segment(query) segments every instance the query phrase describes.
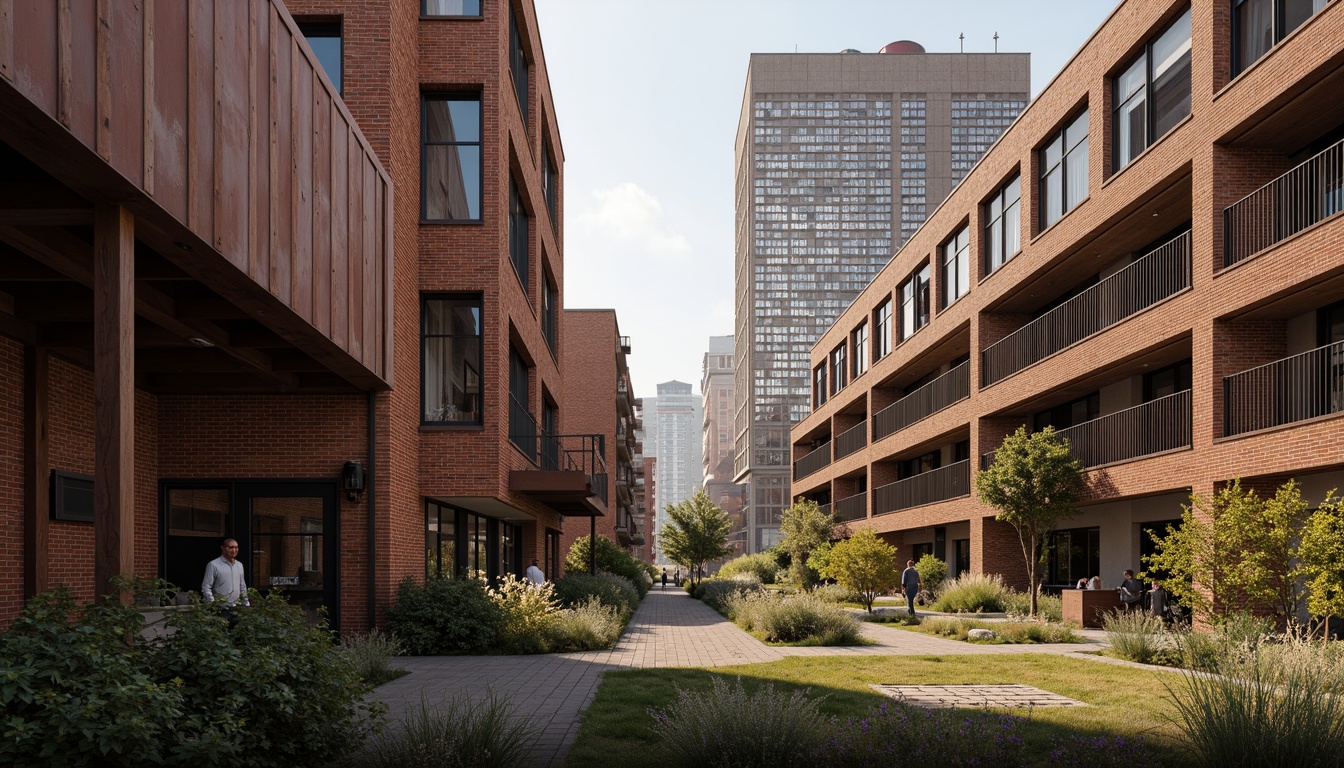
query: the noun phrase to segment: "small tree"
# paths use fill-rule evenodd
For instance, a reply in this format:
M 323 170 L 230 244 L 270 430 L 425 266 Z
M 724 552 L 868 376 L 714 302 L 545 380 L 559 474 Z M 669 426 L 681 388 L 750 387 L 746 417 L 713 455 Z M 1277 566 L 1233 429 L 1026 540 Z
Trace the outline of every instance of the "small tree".
M 783 512 L 781 522 L 782 539 L 779 545 L 790 554 L 790 573 L 794 582 L 805 588 L 811 586 L 818 578 L 816 571 L 809 566 L 808 560 L 813 551 L 834 539 L 837 520 L 833 515 L 822 512 L 816 501 L 798 497 L 792 506 Z
M 666 508 L 668 518 L 658 532 L 663 554 L 669 559 L 686 568 L 694 581 L 698 581 L 705 563 L 733 554 L 734 549 L 726 544 L 732 524 L 728 516 L 702 489 L 688 499 Z
M 1331 491 L 1321 506 L 1310 515 L 1303 528 L 1300 545 L 1297 552 L 1309 592 L 1307 607 L 1311 614 L 1324 617 L 1323 640 L 1329 639 L 1329 619 L 1333 616 L 1344 616 L 1344 503 Z
M 859 594 L 866 610 L 871 613 L 876 596 L 889 590 L 899 583 L 900 573 L 896 564 L 897 550 L 875 535 L 871 529 L 864 528 L 853 536 L 832 546 L 822 576 L 834 579 L 843 586 Z
M 920 558 L 915 567 L 920 576 L 923 588 L 935 593 L 941 584 L 946 578 L 948 571 L 947 563 L 932 554 L 925 554 Z
M 1023 426 L 1003 441 L 990 467 L 977 473 L 975 485 L 979 499 L 998 510 L 996 519 L 1011 524 L 1018 534 L 1026 564 L 1030 590 L 1029 614 L 1035 616 L 1038 606 L 1038 596 L 1048 544 L 1047 537 L 1058 522 L 1079 514 L 1074 506 L 1080 496 L 1082 464 L 1069 453 L 1067 442 L 1061 440 L 1050 426 L 1039 432 L 1031 433 Z

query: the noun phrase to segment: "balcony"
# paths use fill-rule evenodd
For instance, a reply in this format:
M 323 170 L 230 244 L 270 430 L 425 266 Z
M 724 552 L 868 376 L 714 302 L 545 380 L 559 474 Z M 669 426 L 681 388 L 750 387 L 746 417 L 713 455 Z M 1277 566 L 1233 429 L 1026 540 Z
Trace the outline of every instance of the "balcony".
M 630 408 L 630 403 L 629 395 L 630 393 L 630 386 L 628 380 L 622 377 L 617 380 L 616 394 L 618 405 L 623 409 Z
M 987 348 L 982 353 L 982 387 L 987 387 L 1096 334 L 1190 287 L 1191 283 L 1190 233 L 1187 231 Z
M 873 441 L 880 440 L 925 418 L 969 396 L 969 362 L 964 362 L 875 414 L 873 421 Z
M 867 492 L 863 492 L 838 500 L 834 505 L 835 516 L 842 521 L 851 521 L 865 519 L 867 515 Z
M 861 450 L 868 444 L 866 419 L 855 426 L 838 435 L 834 441 L 835 451 L 835 461 Z
M 620 351 L 625 354 L 631 354 L 631 337 L 627 336 L 620 336 L 618 340 Z
M 605 515 L 608 498 L 607 468 L 601 452 L 602 437 L 598 435 L 552 435 L 539 430 L 534 419 L 517 401 L 511 399 L 509 439 L 539 468 L 534 470 L 514 470 L 510 472 L 510 490 L 535 498 L 565 516 L 591 517 Z
M 1309 159 L 1228 207 L 1224 211 L 1224 267 L 1232 266 L 1344 210 L 1344 139 Z
M 1061 430 L 1056 433 L 1067 442 L 1071 453 L 1087 469 L 1191 447 L 1191 392 L 1186 390 Z M 986 469 L 993 461 L 997 451 L 992 451 L 981 456 L 981 469 Z
M 970 495 L 970 460 L 964 460 L 950 465 L 919 474 L 875 489 L 873 515 L 880 515 Z
M 798 460 L 794 462 L 794 481 L 799 480 L 831 464 L 831 443 L 828 441 Z
M 1225 410 L 1225 435 L 1230 436 L 1344 412 L 1344 342 L 1338 342 L 1231 375 L 1224 378 Z

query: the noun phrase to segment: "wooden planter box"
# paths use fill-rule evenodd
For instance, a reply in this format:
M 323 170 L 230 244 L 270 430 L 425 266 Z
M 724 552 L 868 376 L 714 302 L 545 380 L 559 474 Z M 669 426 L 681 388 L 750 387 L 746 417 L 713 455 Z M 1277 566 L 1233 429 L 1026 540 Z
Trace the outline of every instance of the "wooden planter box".
M 1098 628 L 1102 627 L 1102 615 L 1120 609 L 1121 602 L 1115 589 L 1089 590 L 1066 589 L 1061 592 L 1063 621 L 1074 623 L 1081 627 Z

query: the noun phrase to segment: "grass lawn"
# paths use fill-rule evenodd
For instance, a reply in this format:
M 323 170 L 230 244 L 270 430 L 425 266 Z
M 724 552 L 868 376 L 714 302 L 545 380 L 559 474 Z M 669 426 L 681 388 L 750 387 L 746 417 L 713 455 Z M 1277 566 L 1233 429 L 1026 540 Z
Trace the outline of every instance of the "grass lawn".
M 635 764 L 649 768 L 671 765 L 669 758 L 650 727 L 649 707 L 664 708 L 676 699 L 675 687 L 707 691 L 712 676 L 741 677 L 745 685 L 774 680 L 777 690 L 810 689 L 809 696 L 825 696 L 819 708 L 827 714 L 843 717 L 860 716 L 887 699 L 868 688 L 870 684 L 1027 684 L 1082 701 L 1092 706 L 1035 709 L 1022 733 L 1040 765 L 1047 765 L 1047 746 L 1052 734 L 1147 736 L 1170 766 L 1181 764 L 1174 742 L 1179 732 L 1169 719 L 1175 713 L 1161 681 L 1177 682 L 1175 677 L 1163 673 L 1047 654 L 1000 655 L 950 656 L 796 657 L 777 662 L 707 669 L 653 669 L 608 672 L 584 717 L 580 734 L 565 764 L 566 768 L 606 768 Z M 620 756 L 637 757 L 637 762 L 621 762 Z

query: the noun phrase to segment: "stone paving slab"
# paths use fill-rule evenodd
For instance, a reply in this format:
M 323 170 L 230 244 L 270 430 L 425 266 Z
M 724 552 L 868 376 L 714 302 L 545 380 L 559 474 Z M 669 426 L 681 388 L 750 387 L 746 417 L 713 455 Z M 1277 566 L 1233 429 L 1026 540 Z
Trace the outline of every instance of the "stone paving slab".
M 1088 706 L 1082 702 L 1031 686 L 1011 684 L 981 685 L 966 684 L 962 685 L 876 685 L 870 686 L 883 694 L 907 704 L 929 708 L 1022 708 Z

